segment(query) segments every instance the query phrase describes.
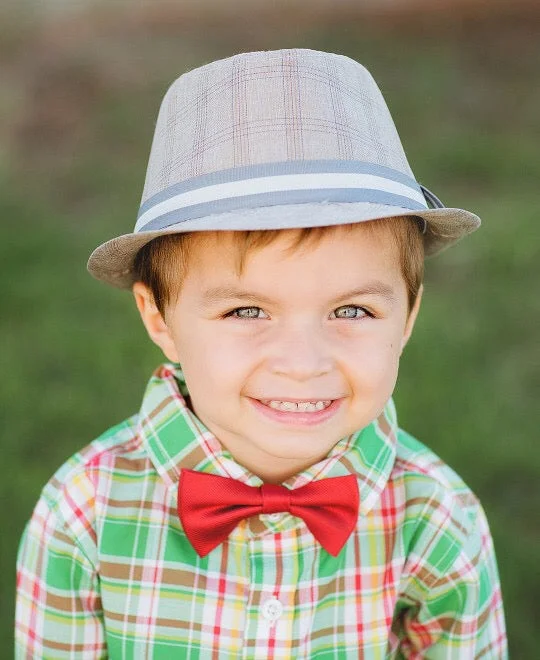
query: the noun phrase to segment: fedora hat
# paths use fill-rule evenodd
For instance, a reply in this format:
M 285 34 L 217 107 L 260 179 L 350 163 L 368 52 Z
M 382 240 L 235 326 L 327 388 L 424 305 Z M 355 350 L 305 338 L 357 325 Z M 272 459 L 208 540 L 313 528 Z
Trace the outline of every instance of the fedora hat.
M 194 231 L 280 229 L 336 225 L 405 215 L 421 219 L 426 255 L 435 254 L 479 227 L 480 218 L 467 210 L 444 207 L 436 196 L 415 180 L 384 98 L 370 73 L 360 64 L 346 56 L 307 49 L 284 49 L 240 54 L 201 66 L 180 76 L 167 90 L 158 115 L 141 203 L 134 231 L 111 239 L 92 251 L 87 268 L 93 276 L 119 288 L 129 288 L 133 282 L 133 263 L 138 250 L 159 235 Z

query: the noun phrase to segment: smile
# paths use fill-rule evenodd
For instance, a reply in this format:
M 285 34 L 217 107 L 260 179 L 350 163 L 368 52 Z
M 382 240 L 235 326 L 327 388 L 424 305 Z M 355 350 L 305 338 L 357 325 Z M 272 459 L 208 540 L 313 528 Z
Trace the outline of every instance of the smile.
M 340 409 L 345 399 L 342 397 L 337 399 L 288 400 L 274 399 L 265 399 L 247 398 L 257 411 L 274 424 L 285 425 L 304 428 L 317 426 L 330 420 Z
M 311 413 L 323 410 L 331 405 L 332 400 L 293 401 L 283 400 L 259 400 L 262 404 L 276 410 L 285 412 L 302 413 Z

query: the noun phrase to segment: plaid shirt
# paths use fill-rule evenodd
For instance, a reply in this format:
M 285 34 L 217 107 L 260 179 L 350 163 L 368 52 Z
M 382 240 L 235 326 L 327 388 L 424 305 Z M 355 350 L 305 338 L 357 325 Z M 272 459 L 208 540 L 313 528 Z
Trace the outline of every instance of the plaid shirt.
M 240 523 L 228 540 L 201 559 L 184 536 L 177 514 L 177 484 L 181 467 L 228 476 L 251 485 L 261 485 L 261 480 L 241 467 L 187 407 L 185 383 L 177 364 L 164 364 L 154 373 L 147 387 L 140 413 L 115 426 L 66 463 L 46 486 L 22 537 L 18 561 L 16 658 L 123 658 L 250 659 L 403 658 L 458 659 L 507 657 L 502 601 L 491 538 L 481 505 L 459 477 L 422 444 L 398 428 L 392 400 L 378 419 L 362 430 L 339 441 L 325 459 L 284 483 L 294 489 L 312 480 L 352 473 L 358 476 L 360 506 L 357 526 L 339 555 L 333 558 L 316 542 L 302 520 L 285 513 L 254 517 Z

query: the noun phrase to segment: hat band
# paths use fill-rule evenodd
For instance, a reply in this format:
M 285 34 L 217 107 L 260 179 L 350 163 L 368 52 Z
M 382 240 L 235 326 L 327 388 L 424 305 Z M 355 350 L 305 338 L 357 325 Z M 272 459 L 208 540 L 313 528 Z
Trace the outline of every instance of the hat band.
M 296 204 L 320 202 L 363 202 L 401 207 L 405 210 L 426 210 L 427 204 L 419 184 L 411 177 L 391 168 L 359 161 L 325 161 L 291 161 L 233 168 L 193 178 L 169 187 L 147 200 L 140 208 L 135 232 L 164 229 L 172 224 L 200 217 L 242 209 L 287 204 Z

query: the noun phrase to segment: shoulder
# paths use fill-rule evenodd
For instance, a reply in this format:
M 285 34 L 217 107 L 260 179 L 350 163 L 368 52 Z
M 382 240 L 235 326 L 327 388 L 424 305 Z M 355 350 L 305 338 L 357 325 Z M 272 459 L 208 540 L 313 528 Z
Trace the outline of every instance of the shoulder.
M 412 483 L 417 482 L 425 486 L 429 484 L 457 499 L 462 507 L 474 509 L 478 505 L 478 500 L 474 493 L 459 475 L 436 454 L 424 444 L 404 430 L 399 429 L 396 454 L 395 471 L 396 476 L 401 476 Z
M 400 429 L 398 433 L 396 460 L 391 478 L 398 491 L 402 493 L 405 512 L 406 541 L 409 553 L 419 556 L 429 552 L 433 578 L 444 573 L 470 548 L 476 545 L 474 539 L 484 524 L 485 519 L 479 499 L 458 474 L 431 450 L 418 440 L 406 432 Z
M 50 514 L 64 527 L 71 530 L 77 537 L 80 533 L 83 537 L 91 529 L 100 492 L 106 492 L 106 481 L 110 479 L 119 462 L 144 460 L 144 453 L 137 430 L 138 413 L 109 428 L 89 444 L 69 458 L 54 474 L 43 489 L 33 516 L 39 515 L 43 516 Z

